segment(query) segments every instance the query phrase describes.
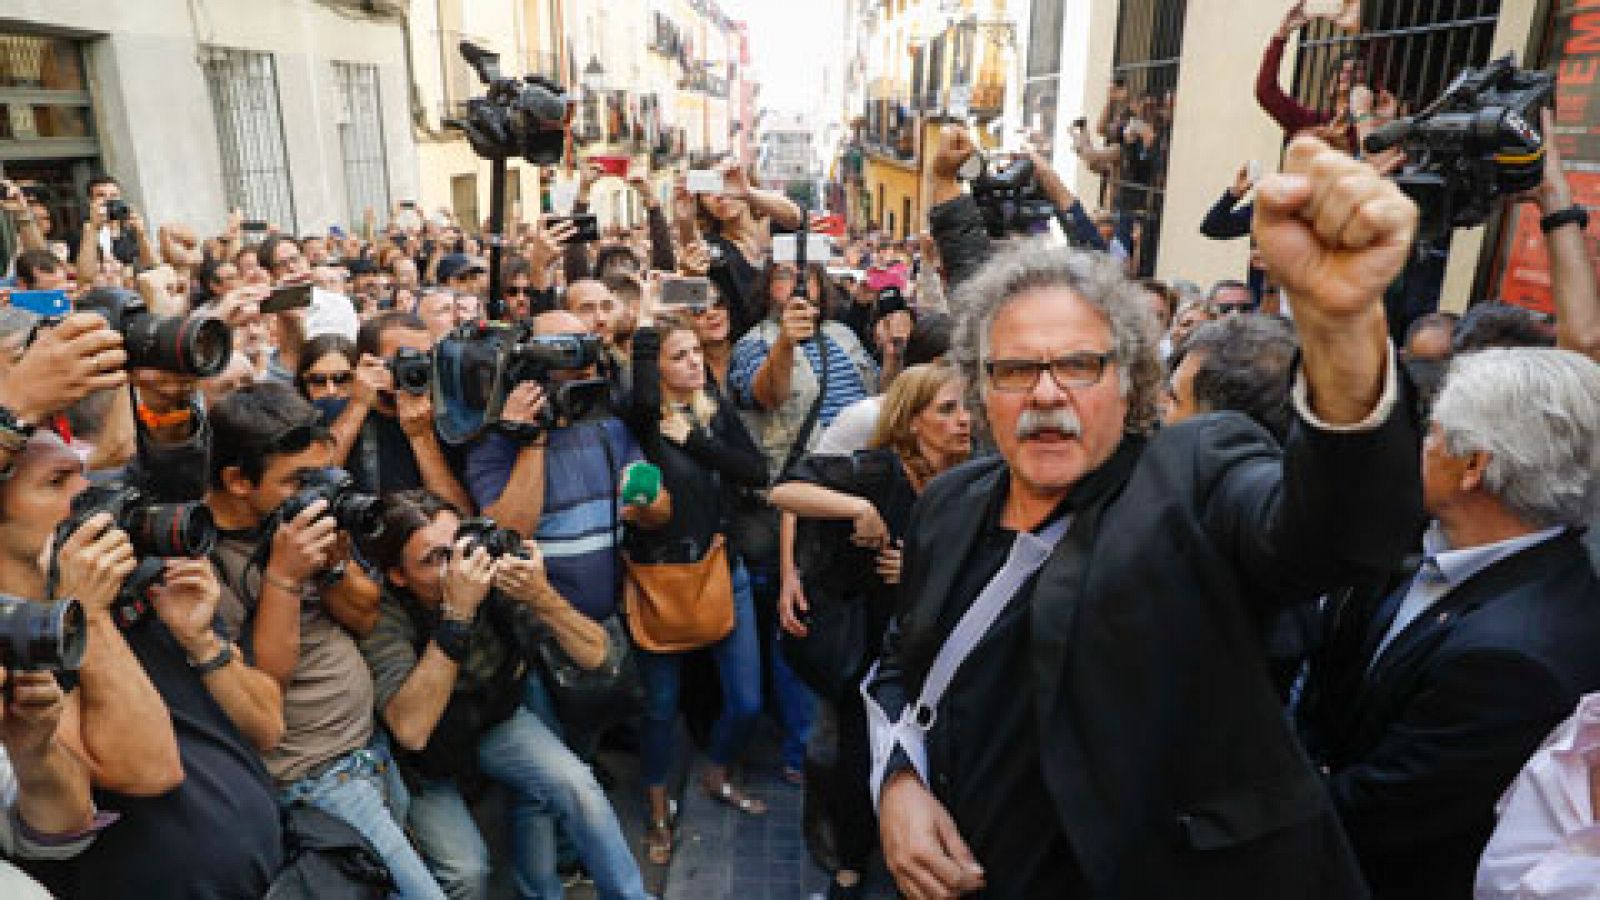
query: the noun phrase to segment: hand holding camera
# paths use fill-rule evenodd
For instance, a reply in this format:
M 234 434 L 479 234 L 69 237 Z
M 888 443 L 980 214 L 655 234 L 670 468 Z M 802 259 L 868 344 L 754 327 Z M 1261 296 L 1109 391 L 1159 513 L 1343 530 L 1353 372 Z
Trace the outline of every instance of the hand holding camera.
M 449 608 L 446 617 L 470 621 L 475 618 L 478 610 L 493 584 L 500 562 L 482 545 L 475 546 L 469 538 L 462 537 L 457 540 L 454 550 L 445 566 L 443 585 L 443 604 Z
M 396 417 L 405 436 L 412 440 L 432 435 L 434 426 L 434 413 L 432 401 L 428 394 L 402 390 L 394 394 L 395 399 Z
M 201 662 L 215 658 L 221 649 L 221 640 L 214 631 L 213 625 L 220 596 L 220 587 L 215 570 L 208 559 L 170 559 L 165 562 L 164 581 L 151 591 L 152 603 L 157 614 L 192 662 Z
M 941 140 L 931 165 L 931 170 L 935 179 L 950 181 L 956 180 L 963 165 L 977 150 L 972 141 L 967 128 L 951 124 L 941 128 Z
M 521 554 L 500 556 L 494 578 L 494 587 L 511 598 L 529 604 L 536 613 L 541 613 L 550 608 L 549 598 L 554 592 L 548 583 L 544 561 L 535 541 L 523 541 Z
M 132 540 L 127 533 L 116 527 L 111 512 L 101 512 L 92 516 L 75 529 L 55 552 L 59 579 L 54 593 L 58 597 L 75 599 L 82 605 L 87 616 L 108 615 L 120 592 L 125 581 L 138 564 Z
M 128 378 L 123 368 L 127 361 L 122 338 L 100 315 L 79 312 L 68 315 L 53 327 L 40 329 L 21 357 L 0 376 L 0 396 L 23 422 L 37 423 L 47 416 L 68 408 L 92 392 L 125 386 Z
M 55 738 L 64 703 L 64 695 L 53 673 L 46 671 L 25 671 L 0 668 L 0 687 L 6 700 L 3 713 L 0 717 L 0 744 L 4 745 L 13 766 L 26 774 L 28 768 L 48 751 Z
M 394 381 L 392 372 L 385 361 L 369 354 L 364 354 L 359 361 L 356 369 L 351 403 L 369 409 L 377 406 L 380 397 L 389 396 L 394 390 Z
M 518 425 L 534 426 L 540 424 L 547 402 L 544 389 L 538 382 L 528 381 L 517 385 L 507 396 L 502 413 L 502 421 Z
M 817 319 L 816 309 L 804 297 L 794 297 L 786 303 L 780 322 L 779 340 L 795 345 L 811 340 L 816 335 Z
M 339 522 L 326 514 L 331 506 L 327 499 L 319 497 L 286 521 L 279 524 L 273 536 L 269 558 L 265 572 L 268 580 L 298 585 L 307 581 L 328 567 L 335 547 Z

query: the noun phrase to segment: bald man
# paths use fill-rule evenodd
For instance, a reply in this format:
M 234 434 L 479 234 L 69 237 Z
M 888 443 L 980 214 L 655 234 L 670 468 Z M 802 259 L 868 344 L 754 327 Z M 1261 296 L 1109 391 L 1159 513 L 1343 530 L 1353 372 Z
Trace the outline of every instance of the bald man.
M 491 433 L 468 452 L 465 477 L 473 500 L 486 516 L 539 541 L 552 586 L 577 608 L 598 621 L 613 615 L 619 600 L 615 525 L 620 519 L 616 493 L 622 468 L 643 457 L 629 430 L 607 409 L 601 408 L 574 421 L 558 420 L 531 439 L 520 439 L 502 432 Z M 545 386 L 531 381 L 519 385 L 507 396 L 501 418 L 508 423 L 539 423 L 546 407 Z M 534 317 L 536 336 L 585 335 L 592 331 L 579 314 L 553 310 Z M 596 378 L 595 368 L 551 374 L 551 382 L 570 390 L 574 383 Z

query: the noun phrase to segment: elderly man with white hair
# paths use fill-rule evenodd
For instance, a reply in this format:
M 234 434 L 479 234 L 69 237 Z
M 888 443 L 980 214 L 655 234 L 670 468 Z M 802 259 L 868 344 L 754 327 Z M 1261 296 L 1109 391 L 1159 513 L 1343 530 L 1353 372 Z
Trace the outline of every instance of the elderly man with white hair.
M 1580 541 L 1581 528 L 1600 508 L 1600 365 L 1571 351 L 1538 348 L 1487 349 L 1457 358 L 1434 405 L 1422 453 L 1424 500 L 1432 521 L 1422 541 L 1422 556 L 1385 582 L 1334 597 L 1328 612 L 1336 625 L 1314 666 L 1301 711 L 1310 753 L 1324 768 L 1332 796 L 1377 898 L 1470 897 L 1478 861 L 1495 825 L 1495 803 L 1525 761 L 1584 693 L 1600 689 L 1600 586 Z M 1501 864 L 1490 876 L 1501 887 L 1514 886 L 1519 873 Z M 1492 896 L 1543 896 L 1510 891 Z

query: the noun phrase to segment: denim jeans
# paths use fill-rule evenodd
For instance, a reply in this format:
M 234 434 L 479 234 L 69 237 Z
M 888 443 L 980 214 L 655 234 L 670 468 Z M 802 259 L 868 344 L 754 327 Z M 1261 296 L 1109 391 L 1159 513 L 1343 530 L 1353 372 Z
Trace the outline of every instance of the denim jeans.
M 638 866 L 606 795 L 587 766 L 577 758 L 528 705 L 536 702 L 536 676 L 530 676 L 529 699 L 506 721 L 489 730 L 477 747 L 480 773 L 509 789 L 513 876 L 516 895 L 521 898 L 562 898 L 564 889 L 556 867 L 555 822 L 571 836 L 601 898 L 640 900 L 646 896 Z M 482 900 L 487 897 L 490 868 L 489 852 L 454 781 L 428 779 L 411 799 L 409 821 L 423 855 L 448 896 L 456 900 Z
M 386 742 L 379 734 L 367 748 L 345 757 L 323 774 L 293 783 L 279 792 L 279 804 L 286 808 L 296 803 L 305 803 L 345 821 L 364 836 L 388 868 L 397 888 L 392 896 L 403 900 L 443 900 L 444 894 L 436 880 L 410 843 L 399 825 L 406 803 L 403 784 L 399 780 Z
M 710 649 L 718 670 L 722 693 L 722 709 L 712 729 L 708 754 L 712 763 L 722 767 L 733 761 L 743 749 L 760 712 L 761 699 L 760 646 L 749 577 L 742 564 L 735 564 L 733 572 L 734 629 Z M 679 707 L 681 654 L 638 650 L 638 664 L 646 696 L 642 735 L 642 780 L 647 787 L 659 787 L 666 783 Z
M 815 716 L 817 699 L 815 695 L 793 671 L 784 658 L 778 638 L 780 626 L 775 614 L 763 637 L 766 642 L 768 663 L 771 674 L 772 698 L 776 707 L 775 714 L 782 732 L 781 752 L 784 767 L 803 770 L 806 746 Z M 752 591 L 755 601 L 775 608 L 780 584 L 776 570 L 752 566 L 749 574 Z

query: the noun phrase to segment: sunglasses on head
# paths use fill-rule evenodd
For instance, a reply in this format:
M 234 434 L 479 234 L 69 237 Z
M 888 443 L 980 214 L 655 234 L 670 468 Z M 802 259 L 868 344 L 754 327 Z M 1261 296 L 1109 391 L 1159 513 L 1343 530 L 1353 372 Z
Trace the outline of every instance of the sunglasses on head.
M 312 387 L 346 386 L 352 383 L 354 378 L 354 372 L 345 371 L 333 373 L 309 373 L 303 376 L 305 384 Z

